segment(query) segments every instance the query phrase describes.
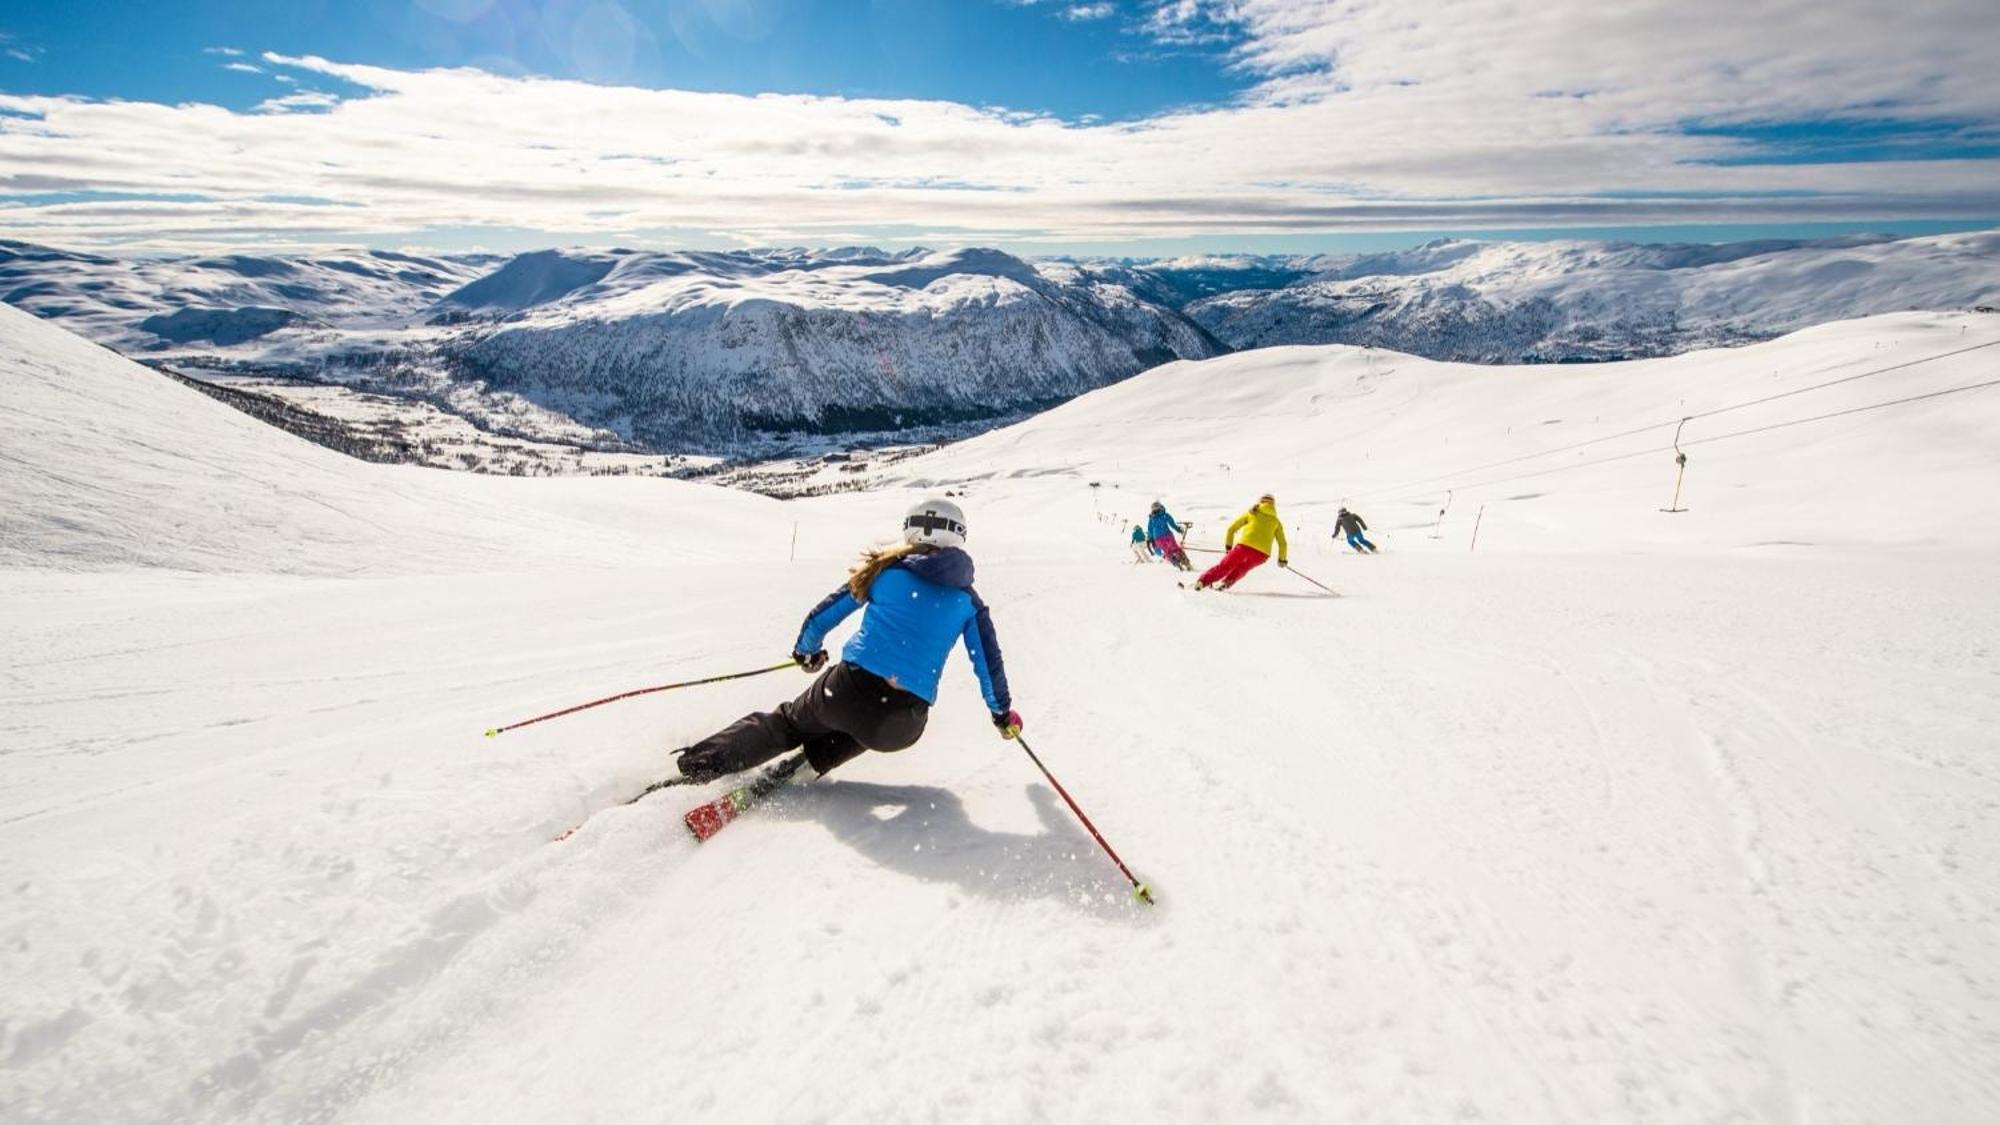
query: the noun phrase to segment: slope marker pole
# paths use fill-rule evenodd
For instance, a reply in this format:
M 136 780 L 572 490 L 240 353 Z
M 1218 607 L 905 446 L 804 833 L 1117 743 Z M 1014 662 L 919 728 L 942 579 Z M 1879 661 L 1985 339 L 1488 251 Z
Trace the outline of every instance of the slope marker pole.
M 1673 498 L 1668 508 L 1659 510 L 1665 513 L 1678 513 L 1688 510 L 1678 505 L 1688 457 L 1680 448 L 1681 432 L 1689 418 L 1684 417 L 1677 426 L 1673 443 L 1676 454 L 1677 474 Z

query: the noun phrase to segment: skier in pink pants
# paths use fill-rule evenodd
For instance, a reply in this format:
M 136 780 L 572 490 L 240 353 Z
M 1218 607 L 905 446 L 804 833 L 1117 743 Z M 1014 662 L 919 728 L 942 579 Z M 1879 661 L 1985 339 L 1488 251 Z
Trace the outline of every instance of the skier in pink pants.
M 1154 545 L 1168 561 L 1180 570 L 1191 571 L 1194 566 L 1175 537 L 1176 533 L 1185 533 L 1187 527 L 1175 520 L 1159 501 L 1154 501 L 1148 516 L 1147 531 Z

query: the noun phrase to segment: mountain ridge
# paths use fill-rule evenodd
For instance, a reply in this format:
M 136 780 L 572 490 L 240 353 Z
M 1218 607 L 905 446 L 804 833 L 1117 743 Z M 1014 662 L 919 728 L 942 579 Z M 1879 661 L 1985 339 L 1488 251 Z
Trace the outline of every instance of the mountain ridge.
M 1762 341 L 1806 325 L 1876 313 L 2000 304 L 2000 231 L 1907 238 L 1873 235 L 1710 244 L 1438 239 L 1409 249 L 1344 255 L 1196 255 L 1160 259 L 1024 258 L 990 247 L 702 250 L 544 249 L 506 257 L 353 250 L 300 255 L 124 259 L 0 241 L 0 297 L 117 349 L 194 369 L 319 380 L 420 401 L 488 428 L 529 434 L 594 431 L 598 447 L 749 457 L 810 436 L 887 432 L 942 423 L 969 426 L 1047 406 L 1170 361 L 1294 343 L 1360 343 L 1440 359 L 1486 363 L 1603 361 Z

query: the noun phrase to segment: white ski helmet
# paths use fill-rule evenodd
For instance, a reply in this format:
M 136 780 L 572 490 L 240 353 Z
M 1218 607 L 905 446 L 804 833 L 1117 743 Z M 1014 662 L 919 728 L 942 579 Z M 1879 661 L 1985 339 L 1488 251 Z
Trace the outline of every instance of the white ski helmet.
M 914 505 L 907 511 L 903 524 L 903 539 L 908 544 L 938 547 L 963 547 L 967 540 L 967 530 L 963 513 L 956 503 L 946 499 L 928 498 Z

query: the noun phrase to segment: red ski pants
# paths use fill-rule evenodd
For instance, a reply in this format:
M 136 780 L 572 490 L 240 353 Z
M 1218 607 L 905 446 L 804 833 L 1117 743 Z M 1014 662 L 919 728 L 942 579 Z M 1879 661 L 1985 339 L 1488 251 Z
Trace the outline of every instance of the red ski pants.
M 1202 585 L 1220 585 L 1226 587 L 1236 582 L 1251 570 L 1265 562 L 1269 555 L 1245 544 L 1237 544 L 1231 548 L 1218 563 L 1200 576 L 1199 580 Z

